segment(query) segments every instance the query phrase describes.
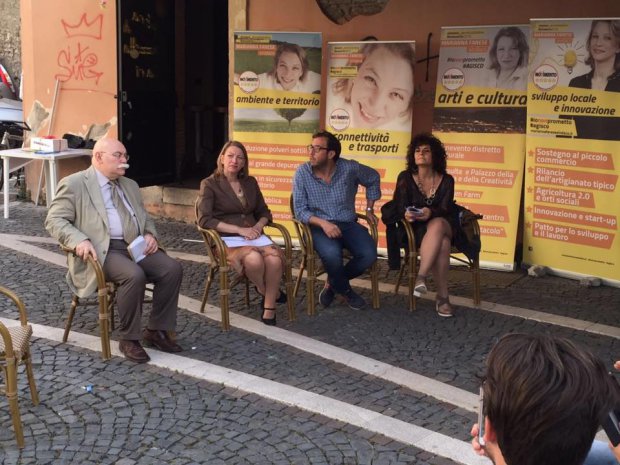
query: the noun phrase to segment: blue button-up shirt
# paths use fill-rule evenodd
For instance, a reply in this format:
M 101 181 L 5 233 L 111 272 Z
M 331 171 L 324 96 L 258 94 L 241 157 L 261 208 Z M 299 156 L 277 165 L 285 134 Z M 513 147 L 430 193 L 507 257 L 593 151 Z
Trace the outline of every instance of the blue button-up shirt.
M 336 163 L 336 168 L 329 184 L 313 174 L 311 163 L 307 162 L 297 168 L 293 180 L 293 199 L 296 219 L 308 224 L 311 215 L 332 222 L 356 222 L 355 198 L 360 184 L 366 188 L 366 198 L 370 200 L 376 200 L 381 197 L 380 184 L 380 177 L 377 171 L 356 161 L 339 158 Z

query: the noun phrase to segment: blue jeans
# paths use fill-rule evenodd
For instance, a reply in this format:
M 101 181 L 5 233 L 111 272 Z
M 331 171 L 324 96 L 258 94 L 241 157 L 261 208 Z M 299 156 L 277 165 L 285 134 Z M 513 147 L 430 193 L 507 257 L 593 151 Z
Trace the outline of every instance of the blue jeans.
M 335 292 L 343 294 L 352 289 L 348 281 L 359 276 L 375 262 L 377 257 L 376 245 L 365 227 L 356 222 L 334 222 L 340 229 L 342 234 L 340 238 L 334 239 L 327 237 L 321 228 L 312 226 L 311 231 L 315 249 L 321 259 L 328 276 L 328 281 Z M 343 261 L 343 249 L 347 249 L 351 253 L 352 257 L 344 266 Z
M 619 462 L 615 458 L 612 452 L 609 448 L 607 442 L 600 441 L 598 440 L 594 440 L 591 448 L 585 460 L 583 465 L 615 465 Z

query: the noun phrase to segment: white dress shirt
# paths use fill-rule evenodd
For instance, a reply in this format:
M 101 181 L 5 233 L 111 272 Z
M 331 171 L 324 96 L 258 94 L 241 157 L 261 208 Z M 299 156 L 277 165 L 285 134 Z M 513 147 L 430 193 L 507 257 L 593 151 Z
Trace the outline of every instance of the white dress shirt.
M 110 183 L 111 181 L 99 171 L 95 170 L 96 172 L 98 183 L 100 187 L 107 215 L 111 239 L 116 239 L 123 240 L 123 232 L 121 220 L 117 210 L 113 203 Z M 134 210 L 126 198 L 120 186 L 118 186 L 119 195 L 130 213 L 139 231 L 139 225 L 138 225 Z

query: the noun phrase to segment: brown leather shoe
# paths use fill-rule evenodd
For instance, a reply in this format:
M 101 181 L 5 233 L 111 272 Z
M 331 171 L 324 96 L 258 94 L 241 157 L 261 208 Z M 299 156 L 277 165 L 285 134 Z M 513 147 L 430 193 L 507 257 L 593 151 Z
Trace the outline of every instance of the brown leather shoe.
M 143 348 L 139 341 L 133 340 L 119 340 L 119 350 L 124 354 L 126 358 L 134 362 L 139 363 L 145 363 L 151 359 Z
M 166 332 L 162 330 L 156 330 L 144 329 L 143 336 L 143 342 L 148 346 L 152 346 L 162 351 L 170 353 L 177 353 L 183 351 L 183 348 L 177 344 L 177 343 L 170 339 Z

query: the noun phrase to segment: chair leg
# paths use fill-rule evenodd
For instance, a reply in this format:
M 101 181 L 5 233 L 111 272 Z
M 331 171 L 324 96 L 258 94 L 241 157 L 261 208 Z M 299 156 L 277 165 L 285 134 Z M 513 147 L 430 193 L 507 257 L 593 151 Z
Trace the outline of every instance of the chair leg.
M 474 305 L 480 305 L 481 301 L 480 282 L 480 273 L 479 262 L 477 258 L 472 265 L 473 269 L 473 281 Z
M 102 352 L 102 356 L 103 360 L 108 360 L 111 358 L 110 337 L 110 331 L 109 310 L 107 290 L 101 290 L 99 297 L 99 322 Z
M 290 264 L 287 264 L 285 271 L 285 282 L 286 292 L 288 297 L 287 302 L 288 315 L 289 321 L 295 321 L 296 319 L 295 300 L 296 294 L 293 289 L 292 276 Z
M 315 260 L 314 255 L 308 255 L 307 260 L 307 311 L 308 315 L 313 316 L 316 314 L 316 308 L 314 291 L 315 291 L 316 272 L 315 267 Z
M 371 277 L 372 299 L 372 305 L 373 309 L 379 309 L 380 305 L 379 300 L 378 267 L 376 261 L 371 267 L 370 275 Z
M 77 295 L 73 295 L 70 308 L 69 313 L 65 327 L 62 341 L 65 343 L 67 342 L 69 333 L 71 328 L 76 309 L 79 304 L 79 298 Z
M 417 252 L 411 252 L 407 261 L 408 265 L 408 285 L 409 307 L 410 312 L 416 310 L 416 298 L 413 293 L 413 290 L 415 286 L 415 282 L 417 271 Z
M 20 413 L 19 408 L 17 394 L 17 367 L 15 358 L 6 359 L 5 376 L 6 374 L 6 395 L 8 402 L 14 428 L 17 443 L 19 448 L 24 448 L 24 439 Z
M 32 366 L 32 362 L 30 350 L 29 350 L 23 355 L 23 360 L 26 370 L 29 386 L 32 401 L 34 405 L 39 405 L 39 398 L 38 393 L 35 382 Z
M 220 271 L 220 295 L 221 317 L 221 321 L 222 329 L 226 331 L 230 330 L 229 309 L 229 286 L 228 271 L 228 267 L 221 267 L 219 271 Z
M 403 275 L 408 263 L 406 257 L 400 267 L 400 268 L 399 272 L 395 286 L 394 293 L 397 294 L 399 290 Z
M 214 271 L 213 267 L 211 267 L 208 274 L 207 281 L 206 283 L 200 310 L 200 313 L 204 313 L 204 312 L 208 297 L 208 295 L 214 275 Z
M 305 270 L 306 266 L 306 260 L 304 256 L 301 261 L 299 271 L 295 284 L 293 295 L 296 299 L 298 292 L 302 279 L 304 270 Z

